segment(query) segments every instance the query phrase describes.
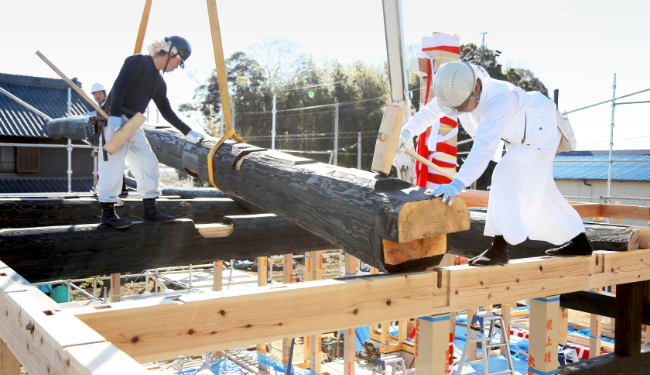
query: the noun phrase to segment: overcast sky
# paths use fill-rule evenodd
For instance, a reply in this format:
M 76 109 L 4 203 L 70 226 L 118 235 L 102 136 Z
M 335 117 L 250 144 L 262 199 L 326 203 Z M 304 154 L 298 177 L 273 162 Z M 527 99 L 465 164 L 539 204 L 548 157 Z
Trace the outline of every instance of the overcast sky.
M 535 72 L 550 89 L 560 88 L 560 109 L 571 110 L 611 98 L 613 74 L 617 73 L 617 96 L 650 88 L 650 28 L 646 19 L 650 11 L 650 2 L 641 0 L 591 1 L 470 1 L 402 0 L 405 44 L 420 43 L 422 37 L 436 31 L 460 35 L 462 43 L 481 43 L 481 32 L 488 32 L 486 46 L 503 52 L 500 62 L 507 66 L 528 68 Z M 92 0 L 6 0 L 0 2 L 2 49 L 0 72 L 46 77 L 57 77 L 34 53 L 39 50 L 70 77 L 79 77 L 87 91 L 95 81 L 110 87 L 126 57 L 132 54 L 145 0 L 96 1 Z M 346 63 L 360 59 L 374 64 L 386 58 L 382 5 L 381 0 L 217 0 L 224 50 L 226 57 L 266 38 L 287 38 L 298 44 L 303 51 L 316 57 L 335 58 Z M 184 71 L 179 70 L 165 77 L 173 106 L 191 101 L 196 83 L 192 76 L 204 78 L 214 65 L 206 2 L 202 0 L 154 0 L 143 47 L 167 35 L 182 35 L 191 42 L 194 51 Z M 650 148 L 649 103 L 616 107 L 615 149 Z M 612 110 L 608 104 L 573 114 L 570 118 L 578 139 L 579 149 L 607 149 Z M 645 93 L 623 101 L 650 101 L 650 94 Z

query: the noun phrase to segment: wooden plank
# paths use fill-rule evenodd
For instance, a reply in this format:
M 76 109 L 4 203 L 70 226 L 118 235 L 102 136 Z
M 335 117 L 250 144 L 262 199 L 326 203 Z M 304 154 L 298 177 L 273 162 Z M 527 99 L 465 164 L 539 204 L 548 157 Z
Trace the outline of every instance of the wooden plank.
M 239 171 L 233 169 L 240 155 L 254 146 L 227 140 L 217 149 L 212 159 L 212 173 L 220 190 L 285 218 L 332 243 L 334 248 L 343 248 L 365 262 L 385 272 L 392 270 L 394 266 L 383 263 L 383 239 L 400 244 L 469 228 L 469 213 L 462 200 L 455 200 L 450 207 L 439 198 L 433 199 L 422 189 L 391 177 L 379 176 L 372 172 L 329 165 L 271 150 L 251 153 L 242 163 Z M 155 155 L 161 163 L 180 170 L 193 170 L 203 180 L 209 180 L 207 157 L 217 140 L 209 139 L 197 143 L 170 128 L 161 129 L 145 124 L 143 129 Z M 58 123 L 64 134 L 67 127 L 74 128 L 76 123 L 84 122 L 83 118 L 67 118 L 54 120 L 48 123 L 48 129 Z M 424 266 L 435 265 L 432 258 Z
M 223 261 L 214 261 L 213 264 L 213 291 L 221 291 L 223 288 Z
M 559 321 L 559 296 L 546 298 L 535 298 L 530 301 L 530 320 L 528 362 L 529 373 L 540 374 L 552 374 L 558 367 L 558 334 L 557 325 Z
M 433 272 L 424 272 L 401 275 L 379 275 L 349 279 L 314 281 L 278 287 L 263 287 L 244 292 L 229 291 L 183 296 L 177 304 L 116 309 L 79 313 L 79 318 L 135 359 L 144 362 L 190 352 L 197 353 L 310 334 L 314 334 L 385 321 L 432 315 L 513 301 L 566 293 L 605 285 L 618 284 L 650 279 L 650 250 L 640 250 L 632 252 L 597 252 L 591 257 L 557 258 L 542 257 L 514 260 L 508 265 L 497 267 L 470 267 L 466 265 L 441 268 Z M 251 309 L 250 306 L 278 306 L 271 315 L 260 309 Z M 162 321 L 174 321 L 174 325 L 161 331 Z M 130 340 L 137 336 L 142 344 L 136 345 Z
M 229 237 L 204 238 L 191 220 L 179 219 L 172 223 L 136 222 L 127 230 L 120 231 L 101 224 L 0 230 L 0 259 L 18 271 L 26 278 L 34 282 L 114 273 L 140 271 L 144 269 L 183 264 L 198 264 L 219 259 L 239 259 L 260 256 L 284 254 L 288 251 L 299 251 L 331 249 L 332 245 L 287 220 L 270 214 L 225 217 L 222 222 L 235 230 Z M 204 227 L 204 233 L 211 231 Z
M 640 354 L 641 342 L 641 320 L 644 298 L 642 291 L 643 286 L 643 282 L 634 282 L 625 284 L 617 284 L 616 304 L 615 339 L 616 343 L 615 348 L 615 353 L 620 355 L 629 356 Z
M 61 225 L 98 224 L 101 212 L 97 199 L 86 198 L 66 199 L 11 198 L 0 198 L 0 228 L 16 228 L 39 227 Z M 224 216 L 251 214 L 242 208 L 240 204 L 228 198 L 199 198 L 197 199 L 180 199 L 176 200 L 157 199 L 157 207 L 161 212 L 180 218 L 191 219 L 197 224 L 217 223 L 221 221 Z M 122 200 L 123 204 L 116 206 L 116 211 L 119 216 L 129 221 L 142 221 L 142 200 L 126 198 Z
M 0 375 L 21 375 L 21 367 L 20 363 L 16 358 L 8 347 L 6 343 L 0 339 Z
M 616 295 L 605 292 L 598 292 L 590 290 L 569 293 L 560 295 L 560 304 L 563 308 L 576 310 L 611 318 L 616 317 Z M 644 303 L 642 307 L 641 318 L 642 324 L 650 324 L 650 303 Z
M 568 324 L 569 310 L 568 308 L 560 307 L 559 317 L 558 334 L 558 340 L 559 344 L 565 345 L 567 344 L 568 328 Z M 562 297 L 559 303 L 562 304 Z
M 592 358 L 600 355 L 601 351 L 601 316 L 594 314 L 590 314 L 590 323 L 589 327 L 590 331 L 589 347 L 590 351 L 590 358 Z
M 449 373 L 449 362 L 448 358 L 449 352 L 449 337 L 451 327 L 449 323 L 450 319 L 450 313 L 418 318 L 418 326 L 416 335 L 418 340 L 416 346 L 415 363 L 418 373 L 436 375 L 445 375 Z

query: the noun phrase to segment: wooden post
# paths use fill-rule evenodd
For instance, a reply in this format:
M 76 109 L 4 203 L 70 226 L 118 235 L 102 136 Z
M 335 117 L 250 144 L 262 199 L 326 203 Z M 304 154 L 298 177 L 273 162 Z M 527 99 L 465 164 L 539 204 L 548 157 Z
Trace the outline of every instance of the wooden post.
M 531 299 L 530 306 L 530 320 L 528 369 L 529 373 L 538 374 L 554 374 L 558 367 L 558 334 L 557 325 L 560 321 L 559 316 L 559 296 Z
M 293 282 L 293 254 L 285 254 L 283 261 L 283 281 L 286 285 Z M 288 365 L 290 356 L 290 351 L 292 338 L 284 338 L 282 341 L 282 354 L 283 352 L 282 361 L 283 365 Z
M 590 354 L 589 358 L 593 358 L 600 355 L 601 349 L 601 316 L 594 314 L 590 314 L 590 338 L 589 342 Z M 600 288 L 594 288 L 595 291 L 600 291 Z
M 303 272 L 302 270 L 303 281 L 311 281 L 313 278 L 313 252 L 305 252 L 304 256 L 305 258 Z M 311 336 L 304 336 L 304 346 L 303 350 L 304 358 L 304 362 L 307 368 L 311 367 L 312 341 Z
M 636 283 L 622 284 L 617 285 L 616 304 L 615 331 L 615 353 L 624 356 L 640 355 L 641 345 L 641 323 L 642 307 L 644 300 L 643 291 L 644 287 L 643 282 L 634 282 Z
M 121 274 L 119 273 L 115 273 L 111 274 L 111 302 L 120 302 L 120 298 L 121 292 L 120 288 L 121 284 Z
M 467 310 L 467 324 L 466 322 L 467 338 L 468 340 L 474 338 L 476 334 L 474 330 L 470 328 L 472 319 L 474 315 L 478 312 L 476 308 L 472 308 Z M 469 347 L 469 351 L 466 356 L 467 360 L 471 361 L 476 360 L 476 343 L 471 343 Z
M 223 288 L 223 280 L 222 276 L 223 272 L 223 261 L 214 261 L 213 264 L 213 291 L 221 291 Z
M 266 286 L 268 278 L 268 257 L 258 257 L 257 260 L 258 267 L 257 271 L 258 275 L 258 286 Z M 265 343 L 261 343 L 256 345 L 256 349 L 259 355 L 263 355 L 267 352 L 267 348 Z M 260 371 L 266 371 L 266 366 L 260 365 Z
M 558 342 L 563 345 L 567 345 L 568 330 L 568 326 L 569 308 L 560 308 L 560 319 L 558 327 Z
M 418 373 L 429 375 L 445 375 L 449 373 L 449 337 L 451 333 L 450 319 L 450 313 L 435 315 L 416 319 L 416 332 L 414 341 L 415 349 L 415 363 Z
M 401 345 L 407 338 L 407 329 L 408 321 L 406 320 L 401 320 L 399 321 L 398 330 L 398 344 Z
M 311 363 L 310 370 L 317 374 L 321 374 L 321 357 L 322 353 L 321 346 L 321 335 L 312 335 L 311 338 Z M 313 268 L 312 272 L 313 280 L 323 280 L 322 272 L 323 274 L 323 251 L 317 251 L 313 253 Z
M 501 304 L 501 315 L 503 316 L 504 324 L 504 329 L 505 335 L 501 335 L 501 343 L 510 342 L 510 333 L 509 335 L 510 330 L 511 308 L 511 303 Z M 505 346 L 500 348 L 500 355 L 506 355 L 507 350 Z
M 612 223 L 615 224 L 621 224 L 621 219 L 619 218 L 613 218 L 613 219 Z M 615 205 L 620 205 L 620 201 L 615 201 Z
M 345 330 L 344 343 L 344 368 L 343 375 L 354 375 L 355 371 L 355 340 L 356 336 L 355 332 L 355 328 L 349 328 Z M 345 277 L 352 277 L 356 276 L 358 262 L 357 258 L 346 252 L 345 255 Z M 382 338 L 383 336 L 383 325 L 382 327 Z
M 381 326 L 380 345 L 381 346 L 380 351 L 382 353 L 387 353 L 389 352 L 390 344 L 390 322 L 383 322 L 385 323 L 381 323 Z
M 6 343 L 0 339 L 0 375 L 21 375 L 21 366 L 19 362 L 11 351 L 8 347 Z

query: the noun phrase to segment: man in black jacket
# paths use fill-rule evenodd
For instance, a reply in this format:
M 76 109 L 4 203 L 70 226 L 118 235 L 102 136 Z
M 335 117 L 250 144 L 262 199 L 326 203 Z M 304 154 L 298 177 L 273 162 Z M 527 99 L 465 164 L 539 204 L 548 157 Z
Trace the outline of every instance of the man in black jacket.
M 191 46 L 183 37 L 173 36 L 149 46 L 149 55 L 134 55 L 127 58 L 109 94 L 110 107 L 108 125 L 104 128 L 102 145 L 108 142 L 136 112 L 144 113 L 152 98 L 163 117 L 185 135 L 189 135 L 197 141 L 205 136 L 193 130 L 180 119 L 172 109 L 167 96 L 167 87 L 161 72 L 171 72 L 179 66 L 184 67 L 184 63 L 191 54 Z M 125 159 L 137 181 L 137 190 L 143 201 L 143 220 L 172 222 L 174 217 L 157 212 L 155 201 L 159 194 L 159 168 L 158 161 L 141 128 L 134 135 L 135 143 L 127 142 L 112 155 L 108 155 L 108 160 L 99 159 L 99 171 L 98 196 L 102 210 L 100 222 L 118 228 L 128 228 L 132 223 L 121 218 L 115 213 L 114 204 L 119 202 Z

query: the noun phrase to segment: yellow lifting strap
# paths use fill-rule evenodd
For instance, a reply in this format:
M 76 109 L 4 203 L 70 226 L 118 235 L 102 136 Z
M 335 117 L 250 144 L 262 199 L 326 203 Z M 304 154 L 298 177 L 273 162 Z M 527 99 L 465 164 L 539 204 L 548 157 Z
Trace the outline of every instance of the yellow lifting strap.
M 216 143 L 211 148 L 207 158 L 207 161 L 209 173 L 209 181 L 216 189 L 220 190 L 214 181 L 213 157 L 218 149 L 227 139 L 232 138 L 238 142 L 245 143 L 235 132 L 231 127 L 224 136 Z

